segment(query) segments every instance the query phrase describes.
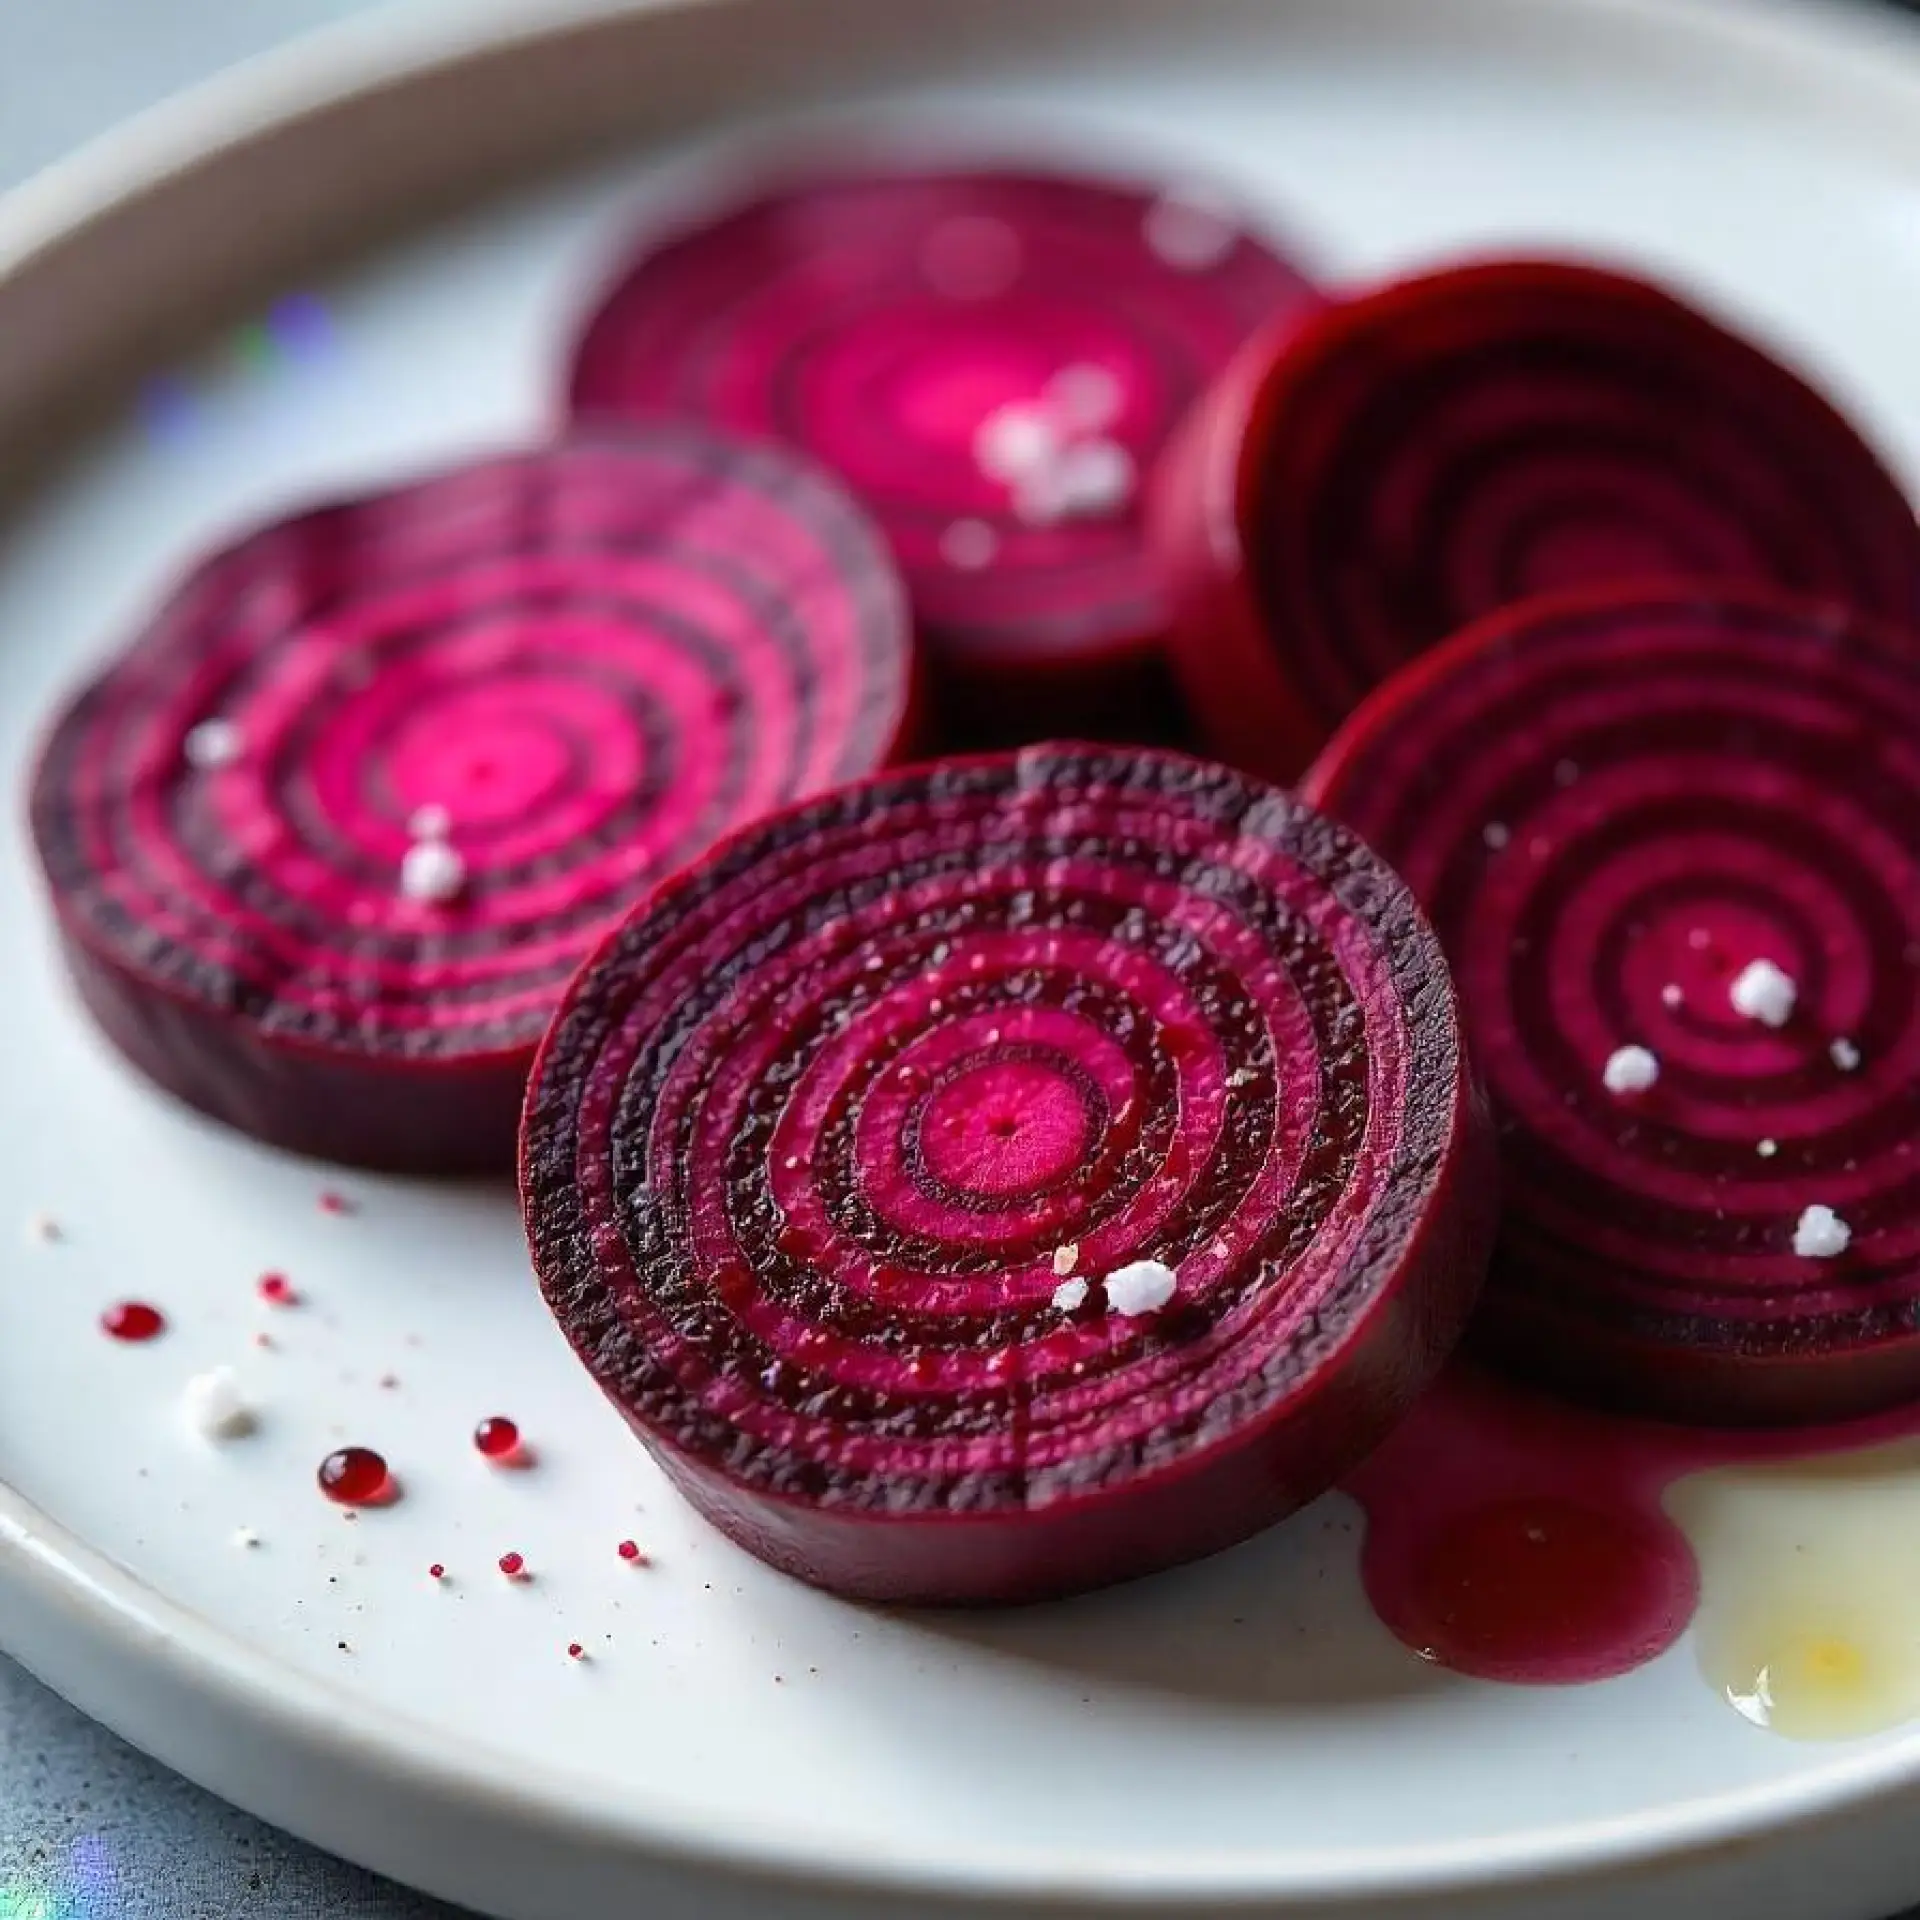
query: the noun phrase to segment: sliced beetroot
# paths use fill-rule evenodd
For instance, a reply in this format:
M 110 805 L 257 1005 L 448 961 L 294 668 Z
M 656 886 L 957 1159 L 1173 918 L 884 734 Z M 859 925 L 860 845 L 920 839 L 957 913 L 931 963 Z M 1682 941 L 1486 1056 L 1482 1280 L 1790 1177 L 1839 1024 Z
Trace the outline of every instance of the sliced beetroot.
M 1480 1327 L 1515 1369 L 1623 1406 L 1705 1423 L 1842 1418 L 1920 1394 L 1920 654 L 1911 641 L 1811 603 L 1656 587 L 1532 602 L 1486 622 L 1372 696 L 1310 772 L 1306 790 L 1397 866 L 1432 914 L 1459 981 L 1469 1034 L 1501 1127 L 1506 1220 Z
M 1491 1137 L 1462 1063 L 1452 991 L 1433 937 L 1397 880 L 1350 837 L 1279 792 L 1167 753 L 1051 747 L 885 776 L 761 822 L 663 890 L 603 947 L 572 986 L 533 1073 L 522 1144 L 523 1195 L 540 1283 L 575 1349 L 687 1497 L 723 1530 L 779 1567 L 854 1597 L 941 1602 L 1009 1601 L 1093 1586 L 1210 1552 L 1248 1534 L 1321 1491 L 1396 1421 L 1456 1339 L 1479 1285 L 1492 1232 Z
M 1902 622 L 1920 617 L 1920 528 L 1899 487 L 1854 428 L 1790 371 L 1658 288 L 1589 266 L 1506 260 L 1444 270 L 1389 284 L 1246 349 L 1162 467 L 1154 531 L 1176 599 L 1175 660 L 1206 737 L 1230 759 L 1276 778 L 1292 778 L 1360 698 L 1405 663 L 1472 620 L 1534 593 L 1686 577 L 1746 583 L 1843 603 Z
M 911 667 L 905 600 L 878 534 L 835 486 L 786 454 L 675 425 L 501 459 L 276 524 L 215 555 L 189 575 L 133 643 L 60 716 L 33 782 L 32 825 L 72 972 L 100 1024 L 133 1062 L 184 1099 L 272 1143 L 333 1158 L 418 1171 L 509 1166 L 527 1065 L 568 975 L 653 884 L 744 820 L 887 762 L 907 722 Z
M 1159 656 L 1168 606 L 1143 544 L 1140 482 L 1183 413 L 1257 325 L 1319 303 L 1307 280 L 1208 190 L 1154 191 L 1057 173 L 901 170 L 885 167 L 802 171 L 644 243 L 591 315 L 572 362 L 572 407 L 592 416 L 677 410 L 798 445 L 837 470 L 887 530 L 939 677 L 939 717 L 947 738 L 1030 738 L 1034 730 L 1161 730 L 1174 695 Z

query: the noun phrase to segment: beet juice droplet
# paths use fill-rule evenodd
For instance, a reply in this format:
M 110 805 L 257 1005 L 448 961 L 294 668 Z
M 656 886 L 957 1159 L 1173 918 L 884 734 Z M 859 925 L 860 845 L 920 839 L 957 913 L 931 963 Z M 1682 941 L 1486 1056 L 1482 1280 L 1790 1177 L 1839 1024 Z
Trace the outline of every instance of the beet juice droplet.
M 521 1442 L 519 1430 L 515 1421 L 503 1416 L 493 1416 L 481 1421 L 474 1431 L 473 1440 L 476 1449 L 488 1460 L 499 1463 L 510 1462 L 521 1456 Z
M 343 1506 L 355 1507 L 383 1502 L 393 1496 L 393 1482 L 387 1463 L 379 1453 L 365 1447 L 350 1447 L 333 1452 L 323 1460 L 317 1474 L 319 1488 L 328 1498 Z
M 100 1317 L 102 1331 L 112 1338 L 126 1342 L 135 1343 L 150 1341 L 164 1331 L 166 1325 L 165 1316 L 156 1308 L 143 1302 L 127 1301 L 110 1306 Z
M 257 1286 L 258 1295 L 263 1302 L 276 1306 L 292 1306 L 298 1303 L 299 1296 L 289 1279 L 283 1273 L 269 1272 L 261 1277 Z

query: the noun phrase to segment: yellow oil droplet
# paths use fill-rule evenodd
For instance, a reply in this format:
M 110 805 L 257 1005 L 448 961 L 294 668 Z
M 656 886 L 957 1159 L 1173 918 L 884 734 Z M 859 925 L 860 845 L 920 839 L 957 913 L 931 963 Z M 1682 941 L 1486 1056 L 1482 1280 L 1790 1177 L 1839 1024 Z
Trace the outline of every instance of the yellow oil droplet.
M 1701 1603 L 1693 1637 L 1703 1672 L 1715 1691 L 1752 1723 L 1795 1739 L 1828 1740 L 1866 1736 L 1920 1715 L 1920 1443 L 1904 1442 L 1788 1464 L 1721 1469 L 1688 1477 L 1670 1489 L 1666 1505 L 1693 1545 L 1701 1570 Z

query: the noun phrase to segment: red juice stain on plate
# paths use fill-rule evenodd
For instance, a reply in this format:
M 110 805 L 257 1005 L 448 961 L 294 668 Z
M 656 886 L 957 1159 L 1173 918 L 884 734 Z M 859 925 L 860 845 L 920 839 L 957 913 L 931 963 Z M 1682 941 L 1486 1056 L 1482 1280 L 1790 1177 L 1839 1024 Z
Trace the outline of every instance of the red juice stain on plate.
M 473 1443 L 478 1452 L 492 1463 L 510 1463 L 521 1457 L 521 1438 L 516 1422 L 503 1416 L 492 1416 L 481 1421 L 474 1430 Z
M 1603 1679 L 1631 1670 L 1668 1649 L 1692 1620 L 1700 1598 L 1700 1573 L 1689 1541 L 1663 1508 L 1662 1496 L 1680 1478 L 1716 1467 L 1815 1457 L 1920 1431 L 1920 1408 L 1815 1430 L 1737 1431 L 1682 1428 L 1569 1406 L 1463 1363 L 1456 1363 L 1376 1453 L 1344 1485 L 1368 1519 L 1362 1570 L 1368 1596 L 1381 1622 L 1422 1657 L 1475 1677 L 1526 1684 L 1564 1684 Z
M 394 1497 L 394 1483 L 386 1460 L 378 1453 L 365 1447 L 348 1447 L 329 1454 L 318 1468 L 317 1481 L 322 1493 L 338 1504 L 351 1507 L 386 1503 Z
M 165 1331 L 166 1321 L 160 1310 L 146 1303 L 135 1301 L 122 1301 L 107 1308 L 100 1317 L 101 1330 L 110 1337 L 123 1342 L 140 1343 L 152 1340 Z

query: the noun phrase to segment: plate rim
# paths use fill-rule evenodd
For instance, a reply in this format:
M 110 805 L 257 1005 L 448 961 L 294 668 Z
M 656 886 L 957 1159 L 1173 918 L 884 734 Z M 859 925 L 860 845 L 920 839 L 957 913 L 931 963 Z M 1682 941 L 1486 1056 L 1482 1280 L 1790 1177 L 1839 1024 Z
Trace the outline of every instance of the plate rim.
M 1771 1841 L 1920 1799 L 1920 1724 L 1867 1752 L 1840 1753 L 1806 1773 L 1695 1796 L 1652 1812 L 1552 1823 L 1501 1839 L 1293 1851 L 1280 1858 L 1171 1852 L 1110 1865 L 1077 1851 L 971 1865 L 963 1853 L 889 1855 L 882 1835 L 859 1857 L 799 1826 L 768 1825 L 763 1808 L 732 1824 L 657 1795 L 645 1801 L 551 1769 L 523 1778 L 397 1709 L 354 1703 L 167 1595 L 73 1533 L 0 1478 L 0 1643 L 41 1678 L 127 1738 L 242 1805 L 247 1783 L 229 1769 L 185 1762 L 152 1708 L 96 1706 L 97 1684 L 116 1666 L 164 1658 L 203 1705 L 287 1743 L 305 1767 L 424 1793 L 449 1811 L 551 1846 L 613 1849 L 620 1858 L 826 1893 L 905 1895 L 1144 1908 L 1172 1901 L 1234 1906 L 1469 1897 L 1692 1865 L 1764 1833 Z M 456 16 L 427 0 L 409 1 L 322 28 L 239 64 L 127 120 L 0 197 L 0 319 L 66 243 L 105 237 L 159 186 L 189 184 L 312 121 L 471 66 L 607 25 L 640 35 L 651 22 L 780 5 L 779 0 L 485 0 Z M 1592 31 L 1694 39 L 1858 99 L 1872 98 L 1920 131 L 1920 30 L 1888 9 L 1848 4 L 1817 12 L 1792 0 L 1551 0 L 1560 14 Z M 380 1870 L 418 1879 L 399 1859 L 276 1809 L 265 1816 Z M 1451 0 L 1457 17 L 1516 12 L 1523 0 Z M 1388 17 L 1420 0 L 1371 0 Z M 115 320 L 122 337 L 139 325 L 135 311 Z

